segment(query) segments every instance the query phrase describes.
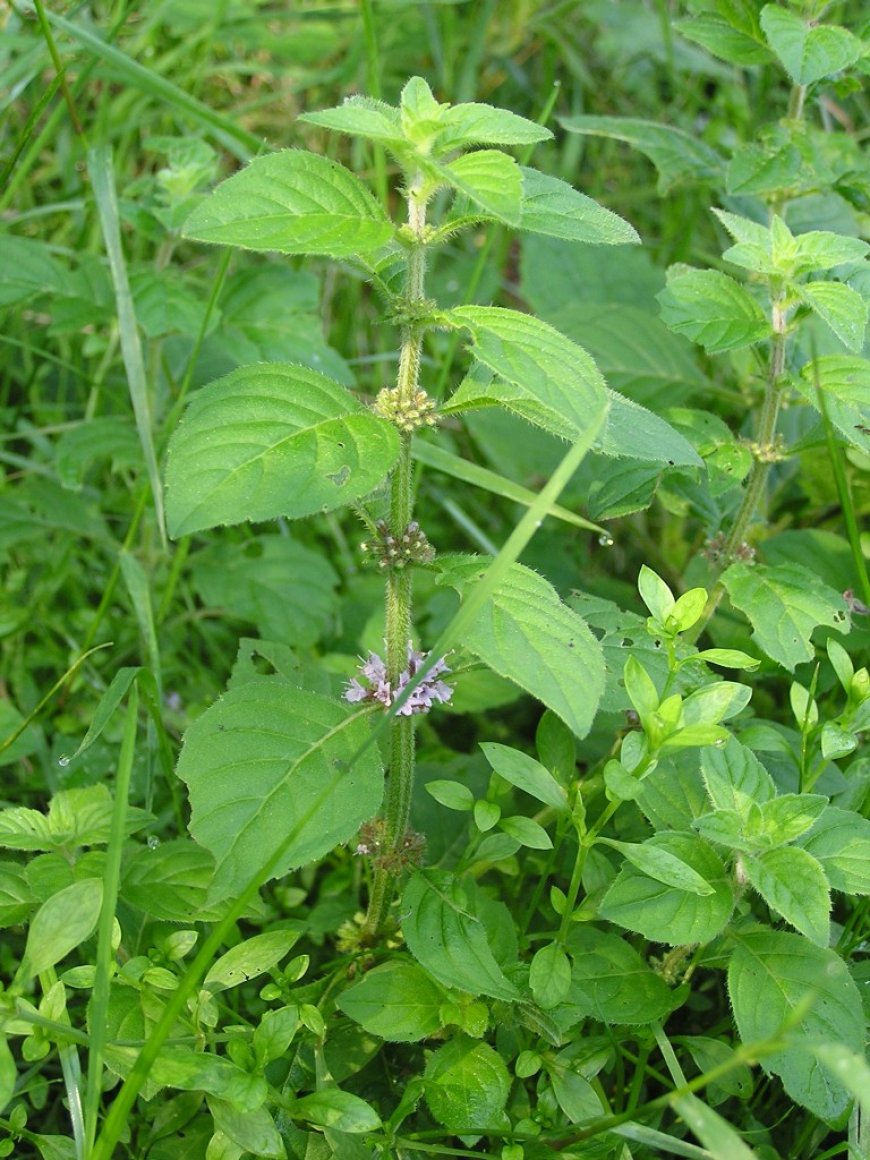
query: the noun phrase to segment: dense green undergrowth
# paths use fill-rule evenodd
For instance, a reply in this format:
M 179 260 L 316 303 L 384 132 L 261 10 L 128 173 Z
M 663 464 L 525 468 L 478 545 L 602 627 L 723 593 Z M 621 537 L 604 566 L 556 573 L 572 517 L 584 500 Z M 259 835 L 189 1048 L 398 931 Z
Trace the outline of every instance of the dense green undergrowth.
M 870 407 L 866 30 L 858 5 L 727 0 L 464 3 L 121 3 L 13 6 L 3 17 L 0 308 L 2 319 L 0 809 L 0 1155 L 55 1160 L 477 1156 L 800 1158 L 870 1156 L 870 1070 L 865 1059 L 870 828 L 870 621 Z

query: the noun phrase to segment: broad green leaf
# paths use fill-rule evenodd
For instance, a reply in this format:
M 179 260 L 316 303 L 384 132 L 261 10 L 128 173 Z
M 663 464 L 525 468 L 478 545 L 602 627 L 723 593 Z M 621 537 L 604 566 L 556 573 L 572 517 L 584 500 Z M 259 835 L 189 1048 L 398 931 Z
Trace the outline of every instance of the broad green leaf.
M 868 318 L 868 305 L 860 293 L 849 286 L 833 281 L 814 281 L 800 285 L 799 290 L 801 298 L 834 332 L 847 348 L 857 352 L 863 348 Z
M 606 394 L 610 404 L 605 421 L 605 428 L 596 445 L 596 450 L 604 455 L 657 463 L 666 467 L 683 466 L 702 467 L 704 462 L 688 441 L 664 419 L 636 403 L 617 394 L 608 388 Z
M 772 58 L 770 51 L 760 40 L 760 33 L 749 21 L 741 25 L 711 13 L 702 13 L 689 19 L 672 21 L 674 28 L 684 37 L 700 45 L 719 58 L 744 68 L 748 66 L 768 63 Z
M 514 838 L 523 846 L 534 849 L 553 849 L 553 843 L 545 829 L 532 819 L 521 815 L 502 818 L 499 824 L 504 832 Z
M 221 1132 L 246 1152 L 264 1160 L 285 1160 L 286 1152 L 282 1138 L 268 1109 L 264 1107 L 242 1111 L 229 1102 L 215 1097 L 209 1097 L 207 1102 L 217 1130 Z
M 388 145 L 402 144 L 404 140 L 399 110 L 385 103 L 369 97 L 355 95 L 345 99 L 341 106 L 302 114 L 297 120 L 350 135 L 378 141 Z
M 469 811 L 473 808 L 475 803 L 473 794 L 469 787 L 455 780 L 443 779 L 436 779 L 426 782 L 425 789 L 434 799 L 447 808 L 460 811 Z
M 43 903 L 31 920 L 21 967 L 23 977 L 28 978 L 38 975 L 58 963 L 68 954 L 91 936 L 95 929 L 103 897 L 103 883 L 99 878 L 84 878 L 55 893 Z
M 149 846 L 142 847 L 126 861 L 121 893 L 124 902 L 157 919 L 173 922 L 205 921 L 207 913 L 205 902 L 214 871 L 214 858 L 209 852 L 188 839 L 171 840 L 153 848 Z
M 173 1087 L 185 1091 L 200 1091 L 227 1101 L 240 1112 L 255 1111 L 264 1104 L 268 1090 L 265 1079 L 244 1070 L 229 1059 L 211 1052 L 197 1051 L 183 1043 L 164 1044 L 157 1057 L 149 1066 L 149 1077 L 156 1085 Z M 126 1074 L 138 1058 L 141 1047 L 116 1044 L 108 1044 L 105 1051 L 107 1063 L 120 1074 Z
M 785 846 L 764 851 L 754 857 L 744 857 L 743 864 L 747 880 L 761 895 L 768 906 L 818 946 L 827 947 L 830 937 L 830 893 L 824 871 L 815 858 L 799 847 Z
M 864 1117 L 870 1116 L 870 1067 L 865 1054 L 861 1054 L 836 1043 L 811 1044 L 810 1049 L 826 1070 L 834 1076 L 850 1093 L 855 1099 Z
M 179 536 L 223 524 L 299 517 L 334 509 L 362 497 L 383 481 L 399 454 L 399 437 L 394 426 L 368 412 L 343 386 L 308 368 L 277 363 L 240 368 L 197 392 L 170 441 L 167 474 L 167 511 L 171 534 Z
M 446 986 L 511 1002 L 520 999 L 520 994 L 498 965 L 488 941 L 486 927 L 477 916 L 469 911 L 467 896 L 459 879 L 446 871 L 426 870 L 413 873 L 405 889 L 402 902 L 403 932 L 408 947 L 416 959 L 434 979 Z
M 870 244 L 859 238 L 826 230 L 809 230 L 805 232 L 787 236 L 787 245 L 795 251 L 795 274 L 802 275 L 829 269 L 842 264 L 863 263 L 870 252 Z
M 55 465 L 61 485 L 72 490 L 81 490 L 89 468 L 100 459 L 110 461 L 113 472 L 122 467 L 141 467 L 143 462 L 141 448 L 133 421 L 125 416 L 116 415 L 89 419 L 63 432 L 57 442 L 55 452 Z
M 599 644 L 581 617 L 562 603 L 553 587 L 537 573 L 516 563 L 510 567 L 462 639 L 461 645 L 500 675 L 511 680 L 551 709 L 579 736 L 585 736 L 591 726 L 604 686 L 604 664 Z M 485 564 L 474 558 L 457 556 L 439 558 L 437 584 L 455 587 L 463 598 L 470 592 L 485 570 Z
M 664 321 L 673 330 L 700 344 L 711 354 L 740 348 L 768 338 L 771 325 L 759 305 L 739 283 L 716 270 L 688 270 L 684 267 L 672 267 L 668 274 L 667 288 L 657 295 Z
M 462 156 L 451 162 L 438 167 L 438 173 L 455 189 L 462 193 L 487 214 L 513 226 L 519 226 L 523 186 L 522 174 L 516 162 L 506 154 L 496 150 L 479 150 Z
M 720 181 L 724 173 L 724 162 L 721 156 L 697 137 L 677 128 L 637 118 L 582 115 L 559 118 L 561 125 L 570 132 L 607 137 L 624 141 L 636 148 L 652 161 L 659 173 L 658 191 L 663 194 L 675 186 L 686 183 L 715 183 Z
M 801 380 L 814 391 L 816 387 L 839 400 L 866 407 L 870 398 L 870 360 L 848 355 L 826 355 L 805 363 L 800 372 Z
M 716 1070 L 722 1073 L 705 1088 L 713 1101 L 719 1102 L 720 1097 L 736 1097 L 745 1101 L 752 1096 L 754 1087 L 752 1070 L 747 1064 L 737 1062 L 736 1052 L 728 1036 L 721 1039 L 706 1035 L 672 1036 L 672 1042 L 678 1044 L 689 1052 L 700 1072 Z
M 72 276 L 62 268 L 52 255 L 47 245 L 34 239 L 13 236 L 3 233 L 0 238 L 3 260 L 0 266 L 0 308 L 26 300 L 40 294 L 50 293 L 54 296 L 62 293 Z
M 473 353 L 478 361 L 502 378 L 514 390 L 507 397 L 525 404 L 523 416 L 564 438 L 575 439 L 600 419 L 607 407 L 603 378 L 588 354 L 547 324 L 520 312 L 494 307 L 467 306 L 456 308 L 445 315 L 445 322 L 470 329 L 473 340 Z
M 820 863 L 832 888 L 851 894 L 870 894 L 870 820 L 850 811 L 828 806 L 809 831 L 798 839 L 798 844 Z
M 745 708 L 752 696 L 752 689 L 748 686 L 735 682 L 727 681 L 716 681 L 697 690 L 684 699 L 682 709 L 683 726 L 712 725 L 733 718 Z
M 721 861 L 705 842 L 691 834 L 663 833 L 649 839 L 647 844 L 661 847 L 683 861 L 715 890 L 707 897 L 665 885 L 629 865 L 624 865 L 602 901 L 600 912 L 603 917 L 652 940 L 674 945 L 709 941 L 722 930 L 730 917 L 734 903 L 731 886 Z
M 203 987 L 214 993 L 232 988 L 277 966 L 287 955 L 300 936 L 300 930 L 291 928 L 283 928 L 258 934 L 244 940 L 219 957 L 210 968 L 203 981 Z
M 639 571 L 637 583 L 639 594 L 651 614 L 660 624 L 664 625 L 674 609 L 676 601 L 670 588 L 664 580 L 653 570 L 644 564 Z M 659 701 L 656 696 L 656 706 Z
M 628 942 L 617 934 L 603 932 L 588 925 L 572 928 L 567 941 L 567 948 L 573 958 L 572 982 L 567 1002 L 582 1011 L 584 1017 L 592 1018 L 605 1023 L 636 1024 L 648 1023 L 660 1019 L 673 1009 L 675 1002 L 670 988 L 661 976 L 655 973 Z
M 424 1074 L 426 1080 L 425 1099 L 434 1118 L 445 1127 L 455 1132 L 467 1132 L 475 1129 L 500 1128 L 511 1083 L 507 1067 L 499 1054 L 487 1044 L 462 1036 L 450 1040 L 429 1057 Z
M 706 749 L 701 756 L 701 770 L 710 801 L 715 808 L 736 810 L 738 814 L 744 814 L 750 803 L 766 803 L 776 796 L 776 787 L 769 773 L 750 749 L 733 737 L 728 739 L 725 746 Z
M 435 148 L 439 151 L 445 152 L 470 145 L 484 144 L 491 145 L 513 145 L 532 144 L 553 138 L 551 131 L 540 125 L 507 110 L 480 103 L 461 103 L 448 108 L 441 114 Z
M 339 1132 L 354 1134 L 361 1134 L 376 1131 L 381 1125 L 380 1118 L 370 1104 L 352 1093 L 335 1088 L 322 1089 L 292 1101 L 287 1110 L 291 1117 L 302 1119 L 310 1123 Z
M 619 851 L 628 862 L 650 878 L 681 890 L 701 896 L 707 896 L 715 893 L 714 888 L 696 871 L 680 858 L 662 847 L 649 842 L 639 843 L 627 843 L 610 839 L 600 838 L 599 842 Z
M 109 790 L 104 784 L 60 790 L 52 797 L 47 814 L 25 807 L 13 807 L 0 811 L 0 847 L 21 850 L 61 850 L 107 843 L 110 833 L 113 804 Z M 125 835 L 133 834 L 153 819 L 151 814 L 135 807 L 128 807 L 125 826 Z
M 746 142 L 736 149 L 729 163 L 726 178 L 726 193 L 737 196 L 793 194 L 806 179 L 804 167 L 804 157 L 796 145 L 787 137 L 778 136 L 759 142 Z
M 649 728 L 651 721 L 659 706 L 659 696 L 655 684 L 640 661 L 634 656 L 629 656 L 625 663 L 623 674 L 623 681 L 626 692 L 645 729 Z
M 522 198 L 519 228 L 525 231 L 596 245 L 614 245 L 640 242 L 640 238 L 633 226 L 594 200 L 576 190 L 566 182 L 528 167 L 522 167 Z
M 382 774 L 376 748 L 370 746 L 357 758 L 357 751 L 367 738 L 368 725 L 358 712 L 349 714 L 346 707 L 316 694 L 299 690 L 278 679 L 262 678 L 232 689 L 189 726 L 176 770 L 180 780 L 187 782 L 192 812 L 190 828 L 192 836 L 215 855 L 217 865 L 213 889 L 215 900 L 241 890 L 270 858 L 273 877 L 322 856 L 338 844 L 345 841 L 376 812 L 382 796 Z
M 820 1118 L 829 1122 L 840 1116 L 849 1104 L 852 1095 L 839 1079 L 823 1067 L 808 1048 L 810 1044 L 833 1043 L 862 1056 L 864 1045 L 864 1020 L 860 994 L 843 960 L 831 949 L 818 947 L 803 937 L 788 932 L 759 931 L 740 934 L 728 967 L 728 988 L 740 1037 L 746 1044 L 780 1036 L 788 1024 L 789 1046 L 773 1054 L 764 1054 L 760 1060 L 762 1068 L 779 1076 L 790 1097 Z
M 858 60 L 863 51 L 861 41 L 844 28 L 834 25 L 809 23 L 792 11 L 775 4 L 768 4 L 761 10 L 760 21 L 769 45 L 795 84 L 805 86 L 847 68 Z
M 335 612 L 338 576 L 322 554 L 305 547 L 286 535 L 270 534 L 248 540 L 244 545 L 220 541 L 194 556 L 192 562 L 192 583 L 204 605 L 254 623 L 263 639 L 285 642 L 295 647 L 308 647 L 316 643 Z
M 350 171 L 328 158 L 301 150 L 286 150 L 256 158 L 245 168 L 219 185 L 193 212 L 185 222 L 184 236 L 194 240 L 288 254 L 313 254 L 339 258 L 370 254 L 384 246 L 393 237 L 393 227 L 376 199 Z
M 391 1042 L 416 1042 L 434 1035 L 442 1026 L 440 1010 L 445 998 L 443 991 L 423 969 L 411 962 L 397 960 L 385 963 L 366 974 L 338 997 L 336 1006 L 370 1033 Z
M 610 520 L 644 510 L 651 505 L 662 474 L 661 463 L 648 464 L 640 463 L 633 460 L 620 460 L 610 465 L 607 471 L 593 478 L 588 490 L 586 508 L 590 516 L 596 520 Z
M 808 830 L 828 806 L 828 799 L 824 795 L 807 793 L 793 793 L 780 795 L 760 805 L 761 822 L 764 832 L 775 846 L 794 841 Z
M 560 945 L 556 942 L 547 944 L 536 951 L 531 961 L 529 983 L 536 1003 L 544 1009 L 555 1007 L 566 999 L 571 985 L 572 976 L 571 965 L 567 955 Z
M 754 1160 L 756 1153 L 746 1145 L 740 1136 L 730 1124 L 699 1098 L 690 1094 L 680 1096 L 674 1095 L 668 1100 L 699 1141 L 703 1144 L 707 1154 L 714 1160 Z
M 567 799 L 565 791 L 548 770 L 537 761 L 519 750 L 498 743 L 482 742 L 480 746 L 487 760 L 494 771 L 506 780 L 545 804 L 560 810 L 567 809 Z
M 751 566 L 739 562 L 731 565 L 723 574 L 722 581 L 732 603 L 748 617 L 753 628 L 752 638 L 766 654 L 792 672 L 799 663 L 812 659 L 815 651 L 809 637 L 818 625 L 826 625 L 843 630 L 847 628 L 848 616 L 843 598 L 808 569 L 796 564 L 760 565 Z
M 23 922 L 39 900 L 27 882 L 24 865 L 10 862 L 0 862 L 0 928 L 17 925 Z

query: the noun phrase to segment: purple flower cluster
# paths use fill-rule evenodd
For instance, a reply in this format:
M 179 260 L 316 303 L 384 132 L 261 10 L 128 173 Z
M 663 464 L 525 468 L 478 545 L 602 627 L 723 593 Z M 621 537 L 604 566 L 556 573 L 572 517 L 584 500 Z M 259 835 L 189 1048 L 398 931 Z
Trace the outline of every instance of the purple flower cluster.
M 378 654 L 370 653 L 367 661 L 362 664 L 360 671 L 367 685 L 354 677 L 349 681 L 343 696 L 349 702 L 369 700 L 379 701 L 386 707 L 390 707 L 424 664 L 427 655 L 414 649 L 409 640 L 407 655 L 407 668 L 400 674 L 395 689 L 388 678 L 385 663 Z M 449 701 L 453 691 L 451 687 L 439 679 L 440 675 L 450 671 L 443 656 L 432 667 L 421 682 L 413 691 L 398 711 L 399 715 L 410 715 L 429 711 L 434 703 L 445 703 Z

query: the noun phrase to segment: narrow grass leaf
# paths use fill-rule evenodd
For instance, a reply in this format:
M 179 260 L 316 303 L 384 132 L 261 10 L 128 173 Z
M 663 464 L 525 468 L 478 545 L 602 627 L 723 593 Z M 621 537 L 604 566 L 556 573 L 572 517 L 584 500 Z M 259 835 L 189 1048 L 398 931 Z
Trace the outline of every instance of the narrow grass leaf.
M 155 450 L 150 398 L 141 345 L 122 245 L 111 149 L 106 146 L 97 146 L 88 151 L 88 167 L 114 286 L 121 347 L 129 391 L 153 499 L 157 521 L 164 547 L 167 541 L 162 488 Z
M 757 1154 L 748 1147 L 733 1127 L 716 1112 L 697 1097 L 691 1094 L 679 1095 L 671 1095 L 669 1102 L 715 1160 L 755 1160 Z

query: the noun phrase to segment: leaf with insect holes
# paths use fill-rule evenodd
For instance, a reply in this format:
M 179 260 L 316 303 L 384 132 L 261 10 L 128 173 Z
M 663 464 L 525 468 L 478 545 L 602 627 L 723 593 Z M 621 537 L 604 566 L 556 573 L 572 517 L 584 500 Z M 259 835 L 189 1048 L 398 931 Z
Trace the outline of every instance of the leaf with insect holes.
M 224 524 L 301 517 L 343 506 L 370 492 L 383 481 L 399 454 L 399 437 L 395 427 L 366 410 L 346 388 L 317 372 L 294 364 L 276 363 L 243 367 L 199 390 L 170 440 L 166 478 L 168 525 L 174 537 Z
M 337 259 L 371 254 L 390 242 L 395 229 L 374 197 L 357 177 L 338 163 L 307 151 L 290 149 L 262 156 L 222 183 L 198 205 L 185 222 L 183 235 L 192 240 L 236 246 L 257 251 L 320 255 Z

